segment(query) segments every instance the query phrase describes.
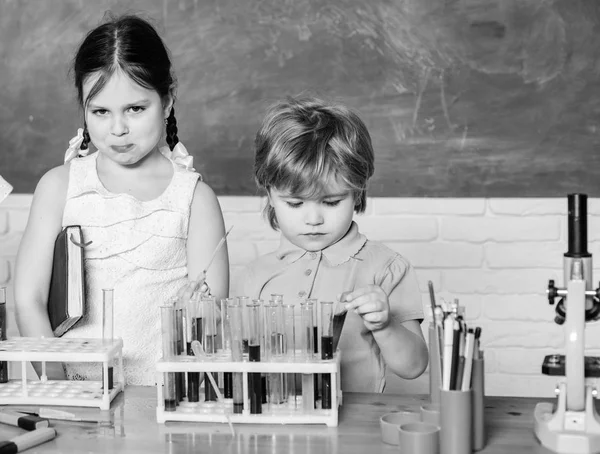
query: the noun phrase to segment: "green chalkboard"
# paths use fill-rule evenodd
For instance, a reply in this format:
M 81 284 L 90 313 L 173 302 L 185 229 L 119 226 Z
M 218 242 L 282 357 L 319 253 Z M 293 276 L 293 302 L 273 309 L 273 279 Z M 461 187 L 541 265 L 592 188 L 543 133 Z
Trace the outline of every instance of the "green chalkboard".
M 65 146 L 82 122 L 68 70 L 74 51 L 86 32 L 100 22 L 107 9 L 116 13 L 133 12 L 152 19 L 170 49 L 179 81 L 177 112 L 181 139 L 195 156 L 196 167 L 218 194 L 256 195 L 251 173 L 253 137 L 266 106 L 281 96 L 308 90 L 344 102 L 358 110 L 370 129 L 376 150 L 376 173 L 369 190 L 372 196 L 446 196 L 451 197 L 560 196 L 576 190 L 600 197 L 600 37 L 600 2 L 573 0 L 244 0 L 145 0 L 122 2 L 94 0 L 0 0 L 0 172 L 20 193 L 32 192 L 39 177 L 51 167 L 61 164 Z

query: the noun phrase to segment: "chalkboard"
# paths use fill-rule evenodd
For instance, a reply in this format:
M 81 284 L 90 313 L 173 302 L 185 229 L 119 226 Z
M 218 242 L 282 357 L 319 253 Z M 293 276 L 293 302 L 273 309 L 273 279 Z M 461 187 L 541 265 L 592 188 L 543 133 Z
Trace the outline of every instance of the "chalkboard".
M 265 107 L 279 97 L 307 90 L 346 103 L 357 110 L 370 128 L 376 152 L 376 171 L 368 193 L 373 196 L 431 196 L 454 197 L 561 196 L 576 190 L 600 197 L 600 40 L 600 2 L 573 0 L 546 1 L 526 0 L 145 0 L 122 2 L 94 0 L 0 0 L 0 173 L 21 193 L 32 192 L 38 179 L 50 168 L 61 164 L 66 145 L 82 121 L 68 69 L 75 50 L 86 32 L 101 22 L 105 11 L 138 13 L 152 20 L 170 48 L 179 82 L 177 112 L 181 139 L 195 156 L 196 167 L 218 194 L 255 195 L 251 172 L 253 139 Z

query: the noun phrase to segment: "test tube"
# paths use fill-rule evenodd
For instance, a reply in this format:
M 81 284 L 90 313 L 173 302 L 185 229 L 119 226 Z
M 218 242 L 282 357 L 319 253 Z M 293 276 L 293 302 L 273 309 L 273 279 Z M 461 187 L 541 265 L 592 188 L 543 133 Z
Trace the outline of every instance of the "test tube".
M 272 361 L 281 361 L 284 353 L 284 348 L 283 344 L 284 340 L 282 317 L 282 306 L 278 304 L 271 302 L 272 303 L 264 306 L 265 318 L 266 322 L 265 327 L 265 332 L 267 360 Z M 268 381 L 269 403 L 277 405 L 282 403 L 286 400 L 287 394 L 285 390 L 285 375 L 282 373 L 269 373 L 267 377 Z
M 260 353 L 261 322 L 260 313 L 260 305 L 256 303 L 252 303 L 247 305 L 249 320 L 249 337 L 248 341 L 249 357 L 249 362 L 261 362 Z M 262 413 L 262 392 L 261 373 L 248 373 L 249 384 L 250 404 L 250 414 L 258 414 Z
M 102 340 L 104 345 L 112 345 L 113 340 L 114 320 L 114 307 L 113 300 L 114 294 L 113 289 L 102 289 L 103 297 L 102 328 Z M 113 381 L 113 366 L 112 361 L 110 361 L 107 370 L 107 375 L 108 389 L 112 389 L 114 384 Z M 103 383 L 105 371 L 103 367 Z
M 329 301 L 323 301 L 321 304 L 321 360 L 329 360 L 333 359 L 333 302 Z M 322 374 L 321 377 L 322 386 L 321 401 L 321 409 L 331 409 L 331 374 Z
M 314 332 L 313 321 L 313 305 L 310 301 L 305 301 L 300 303 L 301 321 L 302 319 L 301 338 L 302 353 L 304 360 L 308 362 L 312 361 L 314 354 L 314 340 L 313 336 Z M 314 410 L 315 397 L 314 390 L 314 375 L 309 373 L 304 373 L 302 376 L 302 403 L 304 411 L 310 411 Z
M 192 342 L 196 340 L 200 342 L 203 342 L 202 331 L 202 327 L 201 294 L 198 292 L 194 292 L 186 305 L 187 349 L 188 356 L 193 356 Z M 187 396 L 189 402 L 199 402 L 200 376 L 200 372 L 190 372 L 187 376 Z
M 313 312 L 313 341 L 314 353 L 317 358 L 320 351 L 319 332 L 319 308 L 318 299 L 314 298 L 308 298 L 308 303 L 312 304 Z M 320 378 L 318 374 L 315 374 L 314 379 L 314 394 L 315 402 L 319 400 L 319 392 Z
M 231 323 L 229 311 L 229 306 L 235 301 L 231 298 L 224 299 L 221 299 L 221 341 L 223 352 L 228 355 L 230 355 L 231 349 L 231 330 L 230 325 Z M 223 375 L 224 398 L 233 398 L 233 383 L 232 372 L 224 372 Z
M 177 354 L 177 335 L 176 318 L 174 301 L 171 301 L 160 308 L 161 312 L 161 327 L 162 347 L 163 359 L 168 361 L 174 358 Z M 163 394 L 165 411 L 175 411 L 177 406 L 176 377 L 174 372 L 166 372 L 164 375 Z
M 184 307 L 177 300 L 175 303 L 175 315 L 176 337 L 176 354 L 181 356 L 184 352 L 185 338 L 185 331 L 183 321 Z M 185 384 L 186 377 L 184 372 L 176 372 L 176 393 L 178 402 L 182 401 L 186 394 L 186 382 Z
M 249 352 L 248 350 L 249 328 L 249 322 L 248 311 L 247 307 L 249 303 L 249 297 L 245 296 L 239 296 L 238 299 L 238 303 L 242 310 L 242 321 L 243 351 L 244 355 L 247 356 Z
M 283 348 L 284 356 L 289 363 L 295 361 L 296 354 L 295 347 L 295 306 L 291 304 L 285 304 L 282 306 L 283 316 L 283 321 L 284 343 Z M 288 373 L 286 378 L 287 384 L 287 388 L 288 404 L 291 400 L 295 405 L 296 401 L 296 386 L 295 382 L 296 374 L 292 373 Z
M 6 327 L 6 287 L 0 287 L 0 341 L 7 340 Z M 0 361 L 0 383 L 8 383 L 8 361 Z
M 239 304 L 239 298 L 228 305 L 228 312 L 230 319 L 231 347 L 231 359 L 235 362 L 243 362 L 243 309 Z M 233 412 L 239 414 L 243 413 L 244 404 L 243 391 L 243 375 L 240 371 L 233 373 Z
M 216 341 L 217 337 L 216 320 L 216 306 L 215 297 L 202 297 L 202 329 L 203 339 L 202 343 L 206 355 L 210 357 L 216 353 Z M 205 401 L 216 401 L 217 397 L 216 393 L 212 386 L 207 373 L 204 373 L 204 381 Z
M 283 295 L 281 294 L 275 294 L 275 293 L 270 295 L 271 297 L 271 302 L 274 304 L 278 305 L 282 305 L 283 303 Z

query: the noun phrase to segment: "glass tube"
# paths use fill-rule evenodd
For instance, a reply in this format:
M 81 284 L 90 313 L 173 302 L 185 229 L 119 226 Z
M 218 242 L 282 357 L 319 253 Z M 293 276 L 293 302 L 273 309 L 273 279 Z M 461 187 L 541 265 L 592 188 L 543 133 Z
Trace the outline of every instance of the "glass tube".
M 283 358 L 284 340 L 282 314 L 282 306 L 273 302 L 264 306 L 265 322 L 265 332 L 267 359 L 269 361 L 281 361 Z M 267 387 L 269 395 L 268 402 L 274 405 L 278 405 L 286 401 L 287 393 L 285 390 L 285 375 L 282 373 L 269 373 L 267 376 Z
M 248 327 L 249 327 L 248 337 L 249 362 L 261 362 L 260 351 L 261 325 L 260 308 L 260 304 L 252 303 L 247 306 L 249 319 Z M 261 373 L 248 373 L 249 384 L 250 404 L 250 414 L 258 414 L 262 413 L 262 392 Z
M 271 294 L 271 301 L 273 304 L 282 305 L 283 303 L 283 295 L 281 294 Z
M 176 337 L 176 354 L 181 356 L 184 352 L 185 338 L 185 332 L 183 320 L 184 307 L 181 303 L 177 302 L 175 304 L 175 315 Z M 186 394 L 186 374 L 183 372 L 175 372 L 176 382 L 176 393 L 178 402 L 182 401 Z
M 314 345 L 313 306 L 312 302 L 306 301 L 300 303 L 301 321 L 302 325 L 301 332 L 301 339 L 302 355 L 305 361 L 311 362 L 314 355 Z M 302 374 L 302 405 L 304 411 L 309 412 L 314 409 L 315 396 L 314 389 L 314 374 Z
M 284 339 L 283 350 L 286 361 L 295 361 L 296 354 L 295 345 L 295 306 L 291 304 L 285 304 L 282 306 L 283 316 L 283 327 Z M 293 403 L 295 406 L 296 400 L 296 387 L 295 382 L 296 374 L 292 373 L 288 373 L 286 378 L 287 384 L 287 396 L 288 404 Z
M 173 300 L 167 304 L 160 307 L 161 313 L 161 328 L 162 348 L 163 360 L 169 361 L 177 355 L 177 334 L 175 310 L 175 306 Z M 163 394 L 165 411 L 175 411 L 177 406 L 176 383 L 175 373 L 167 372 L 164 375 Z
M 192 343 L 194 341 L 203 342 L 202 330 L 203 328 L 202 323 L 201 294 L 198 292 L 194 292 L 189 300 L 186 304 L 186 327 L 187 333 L 186 337 L 187 345 L 187 352 L 188 356 L 193 356 Z M 200 372 L 191 372 L 187 374 L 187 396 L 189 402 L 199 402 L 200 382 Z
M 314 354 L 317 359 L 319 357 L 320 349 L 320 339 L 319 308 L 318 299 L 314 298 L 310 298 L 306 301 L 312 305 L 313 311 L 313 340 Z M 319 400 L 320 395 L 319 391 L 320 385 L 320 378 L 319 374 L 314 374 L 314 396 L 315 402 Z
M 217 330 L 216 325 L 216 302 L 214 297 L 202 297 L 202 328 L 203 340 L 202 342 L 205 354 L 209 357 L 215 356 L 216 351 Z M 205 372 L 204 380 L 205 401 L 216 401 L 217 397 L 216 393 L 212 386 L 207 374 Z
M 247 307 L 249 303 L 249 297 L 245 296 L 239 296 L 238 299 L 238 303 L 242 310 L 242 326 L 243 334 L 242 332 L 243 338 L 243 353 L 247 358 L 248 352 L 249 327 L 248 323 L 249 323 L 248 311 Z
M 321 360 L 329 360 L 333 359 L 333 302 L 323 301 L 321 305 Z M 321 374 L 321 384 L 322 388 L 321 399 L 321 409 L 331 409 L 331 374 Z
M 231 347 L 231 359 L 235 362 L 243 362 L 243 307 L 239 305 L 239 299 L 228 305 L 228 312 L 230 319 Z M 234 413 L 239 414 L 243 413 L 244 406 L 243 393 L 243 375 L 240 371 L 233 374 L 233 409 Z
M 231 351 L 231 329 L 230 327 L 231 323 L 229 311 L 229 306 L 235 301 L 231 298 L 221 299 L 221 341 L 223 353 L 229 356 Z M 229 399 L 233 397 L 233 377 L 232 372 L 223 372 L 223 378 L 224 398 Z
M 102 289 L 103 296 L 102 319 L 102 341 L 104 345 L 112 345 L 113 340 L 114 320 L 114 306 L 113 301 L 114 294 L 113 289 Z M 112 362 L 109 362 L 107 372 L 108 389 L 113 389 L 113 366 Z M 104 383 L 104 369 L 103 367 L 102 379 Z
M 6 317 L 7 317 L 6 308 L 6 287 L 0 287 L 0 341 L 4 341 L 7 340 L 6 328 L 7 324 Z M 0 361 L 0 383 L 6 383 L 9 381 L 8 376 L 8 361 Z

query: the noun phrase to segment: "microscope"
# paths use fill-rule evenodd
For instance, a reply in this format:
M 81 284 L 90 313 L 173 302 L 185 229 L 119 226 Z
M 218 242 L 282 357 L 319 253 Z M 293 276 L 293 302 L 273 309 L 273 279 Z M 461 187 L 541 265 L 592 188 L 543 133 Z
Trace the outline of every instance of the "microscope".
M 568 199 L 568 250 L 563 257 L 563 269 L 565 288 L 556 288 L 553 279 L 549 281 L 547 292 L 549 303 L 553 305 L 556 298 L 561 298 L 555 308 L 556 315 L 555 322 L 565 327 L 565 355 L 546 355 L 542 367 L 542 373 L 546 375 L 566 377 L 557 385 L 557 403 L 538 403 L 534 410 L 535 426 L 535 435 L 543 446 L 558 453 L 574 453 L 587 454 L 600 452 L 600 421 L 594 403 L 597 392 L 593 383 L 600 375 L 600 357 L 585 357 L 585 323 L 600 319 L 600 288 L 592 290 L 592 256 L 587 250 L 587 194 L 569 194 Z

